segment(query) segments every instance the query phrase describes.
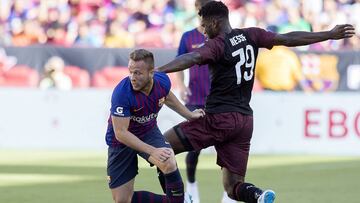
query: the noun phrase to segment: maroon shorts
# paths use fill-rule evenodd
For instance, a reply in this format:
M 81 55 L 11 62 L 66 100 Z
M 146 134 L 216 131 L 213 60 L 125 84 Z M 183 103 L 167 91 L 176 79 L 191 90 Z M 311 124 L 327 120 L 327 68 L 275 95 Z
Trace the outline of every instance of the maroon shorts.
M 253 115 L 246 115 L 236 112 L 230 112 L 228 113 L 221 113 L 213 114 L 207 113 L 205 117 L 191 121 L 180 123 L 178 128 L 176 131 L 179 135 L 179 129 L 183 136 L 187 138 L 194 150 L 198 150 L 206 148 L 214 145 L 217 152 L 217 163 L 219 166 L 227 168 L 231 172 L 245 177 L 250 147 L 250 142 L 253 130 Z

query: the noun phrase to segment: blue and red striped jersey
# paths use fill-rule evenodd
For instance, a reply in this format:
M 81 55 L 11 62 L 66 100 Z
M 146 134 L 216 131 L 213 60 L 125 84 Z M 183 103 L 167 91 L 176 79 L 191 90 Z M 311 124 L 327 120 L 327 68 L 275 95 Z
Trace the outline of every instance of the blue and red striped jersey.
M 189 69 L 189 88 L 193 95 L 189 95 L 189 99 L 186 105 L 199 105 L 204 106 L 206 97 L 209 93 L 210 83 L 208 65 L 195 65 Z M 205 36 L 201 33 L 195 28 L 195 29 L 183 33 L 178 50 L 178 56 L 187 53 L 191 52 L 195 49 L 200 47 L 204 44 L 205 40 Z
M 157 125 L 157 120 L 158 113 L 165 101 L 165 99 L 169 92 L 171 87 L 170 79 L 165 73 L 155 72 L 153 79 L 154 80 L 153 87 L 149 95 L 147 95 L 139 91 L 134 91 L 131 84 L 129 77 L 127 77 L 120 82 L 115 88 L 112 95 L 111 104 L 110 115 L 115 116 L 122 117 L 129 117 L 130 121 L 128 130 L 135 135 L 140 138 L 147 132 L 153 128 Z M 106 141 L 107 145 L 114 147 L 120 145 L 122 144 L 116 139 L 111 120 L 111 116 L 110 116 L 106 135 Z

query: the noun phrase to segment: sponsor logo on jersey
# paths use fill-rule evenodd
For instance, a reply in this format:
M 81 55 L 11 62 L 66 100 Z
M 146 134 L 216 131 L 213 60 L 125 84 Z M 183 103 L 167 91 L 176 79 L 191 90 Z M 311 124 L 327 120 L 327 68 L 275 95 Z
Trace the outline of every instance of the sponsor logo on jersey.
M 115 112 L 114 113 L 115 115 L 124 116 L 123 111 L 123 107 L 117 107 Z
M 137 109 L 134 109 L 134 112 L 137 112 L 141 110 L 142 109 L 144 108 L 142 107 L 141 107 Z
M 132 116 L 129 118 L 133 121 L 141 124 L 152 121 L 152 120 L 157 119 L 155 118 L 159 115 L 156 113 L 151 113 L 150 115 L 138 117 L 134 116 Z
M 244 41 L 246 41 L 246 39 L 244 35 L 242 34 L 238 35 L 237 35 L 229 39 L 232 45 L 233 46 L 234 46 Z

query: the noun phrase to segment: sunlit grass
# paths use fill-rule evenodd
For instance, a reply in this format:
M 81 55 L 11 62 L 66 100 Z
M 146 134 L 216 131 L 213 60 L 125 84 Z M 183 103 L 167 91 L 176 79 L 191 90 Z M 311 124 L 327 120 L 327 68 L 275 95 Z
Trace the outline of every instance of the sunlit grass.
M 0 174 L 0 187 L 14 186 L 27 185 L 43 184 L 52 183 L 74 182 L 78 182 L 86 180 L 90 180 L 94 178 L 90 176 L 74 175 L 65 175 L 57 174 L 59 175 L 45 174 L 32 174 L 30 173 L 24 174 L 1 173 Z
M 49 202 L 56 203 L 94 203 L 111 202 L 111 195 L 107 186 L 106 173 L 106 151 L 83 151 L 79 152 L 67 151 L 8 151 L 0 150 L 0 203 L 45 203 Z M 277 193 L 277 202 L 306 203 L 335 203 L 339 202 L 358 203 L 357 194 L 360 187 L 360 157 L 351 157 L 283 155 L 270 156 L 266 155 L 251 155 L 249 162 L 246 180 L 261 187 L 274 189 Z M 197 174 L 197 178 L 203 203 L 219 203 L 223 191 L 221 181 L 221 170 L 216 164 L 216 155 L 201 154 Z M 136 189 L 147 190 L 162 193 L 157 179 L 155 168 L 150 168 L 148 163 L 139 158 L 140 171 L 135 184 Z M 177 156 L 178 163 L 185 181 L 184 162 L 185 153 Z

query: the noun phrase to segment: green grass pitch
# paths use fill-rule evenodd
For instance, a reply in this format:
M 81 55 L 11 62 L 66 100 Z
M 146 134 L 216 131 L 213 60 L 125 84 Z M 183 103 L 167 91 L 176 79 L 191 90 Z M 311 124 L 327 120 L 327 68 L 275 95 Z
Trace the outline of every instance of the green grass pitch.
M 110 192 L 107 187 L 106 172 L 106 152 L 78 152 L 36 151 L 1 151 L 0 152 L 0 203 L 99 203 L 112 202 Z M 360 157 L 304 156 L 292 156 L 288 155 L 269 156 L 251 155 L 246 180 L 263 188 L 270 188 L 276 191 L 277 195 L 276 203 L 337 203 L 341 202 L 352 203 L 359 203 L 360 179 Z M 201 155 L 197 174 L 200 190 L 202 203 L 220 203 L 222 193 L 221 172 L 215 161 L 215 155 Z M 160 193 L 161 189 L 158 183 L 155 169 L 149 167 L 145 162 L 141 161 L 139 174 L 136 179 L 136 189 L 149 190 Z M 177 159 L 184 179 L 184 155 L 178 155 Z

